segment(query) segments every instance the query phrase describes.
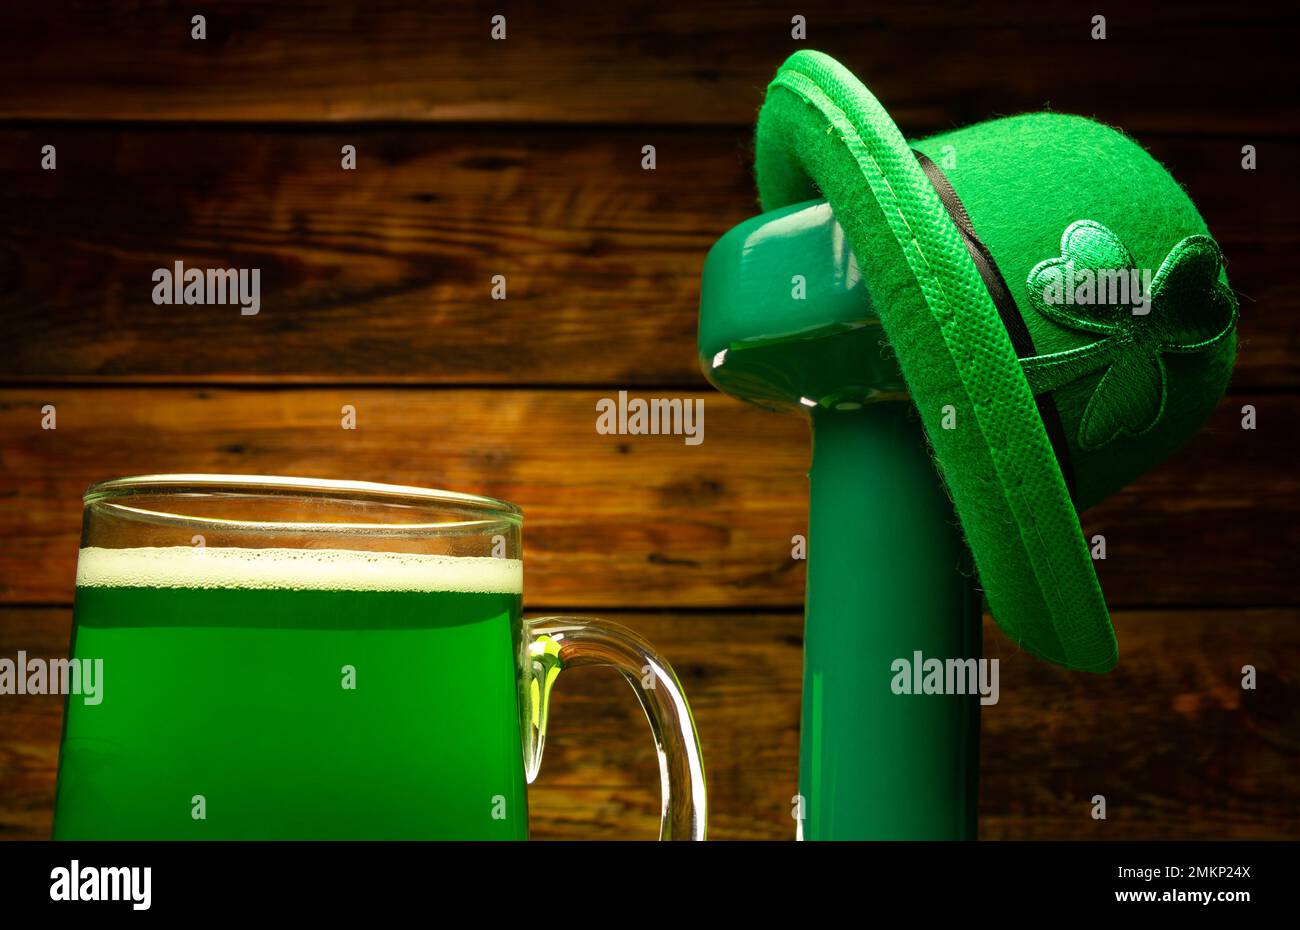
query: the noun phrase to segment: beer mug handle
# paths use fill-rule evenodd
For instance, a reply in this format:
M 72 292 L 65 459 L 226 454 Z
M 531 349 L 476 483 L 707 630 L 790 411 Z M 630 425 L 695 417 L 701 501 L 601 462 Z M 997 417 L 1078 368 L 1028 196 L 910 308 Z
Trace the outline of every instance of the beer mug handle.
M 662 787 L 661 840 L 705 840 L 707 805 L 700 743 L 686 698 L 673 669 L 643 638 L 621 625 L 595 618 L 550 617 L 525 621 L 528 632 L 528 666 L 524 744 L 527 779 L 531 784 L 538 772 L 545 742 L 550 689 L 561 670 L 582 666 L 608 667 L 618 670 L 631 685 L 646 714 L 657 749 Z

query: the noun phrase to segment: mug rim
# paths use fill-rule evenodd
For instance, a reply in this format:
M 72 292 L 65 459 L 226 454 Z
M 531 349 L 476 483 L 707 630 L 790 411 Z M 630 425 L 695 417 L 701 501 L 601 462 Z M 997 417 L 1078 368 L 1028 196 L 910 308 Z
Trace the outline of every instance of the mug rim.
M 365 481 L 287 476 L 192 473 L 173 473 L 127 476 L 93 483 L 83 495 L 83 505 L 88 506 L 134 494 L 153 493 L 164 495 L 191 492 L 265 493 L 271 495 L 301 493 L 369 500 L 378 503 L 407 503 L 415 506 L 441 504 L 465 508 L 522 523 L 522 510 L 515 504 L 486 496 L 414 486 Z

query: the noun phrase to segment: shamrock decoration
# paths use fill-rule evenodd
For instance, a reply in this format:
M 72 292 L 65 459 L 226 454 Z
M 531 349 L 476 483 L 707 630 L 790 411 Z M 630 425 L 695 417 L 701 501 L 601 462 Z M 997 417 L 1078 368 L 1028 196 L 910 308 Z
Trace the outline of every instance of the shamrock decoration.
M 1165 353 L 1195 353 L 1211 348 L 1234 329 L 1237 311 L 1236 299 L 1219 278 L 1223 260 L 1217 244 L 1205 234 L 1186 237 L 1172 248 L 1153 277 L 1143 281 L 1128 250 L 1115 233 L 1100 223 L 1085 219 L 1069 225 L 1061 239 L 1061 256 L 1041 262 L 1030 271 L 1028 283 L 1030 303 L 1038 313 L 1060 326 L 1100 336 L 1088 346 L 1022 359 L 1022 367 L 1034 393 L 1048 392 L 1088 374 L 1105 369 L 1082 414 L 1078 442 L 1085 451 L 1101 448 L 1122 434 L 1135 438 L 1148 432 L 1161 420 L 1166 400 Z

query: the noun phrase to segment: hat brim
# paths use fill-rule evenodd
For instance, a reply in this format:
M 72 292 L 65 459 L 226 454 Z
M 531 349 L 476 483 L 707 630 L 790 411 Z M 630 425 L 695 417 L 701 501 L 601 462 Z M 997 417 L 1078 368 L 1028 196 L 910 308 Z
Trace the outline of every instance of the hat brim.
M 829 201 L 852 246 L 890 346 L 896 354 L 977 566 L 978 577 L 996 621 L 1020 647 L 1060 665 L 1098 672 L 1109 671 L 1118 659 L 1116 639 L 1080 524 L 1027 381 L 997 310 L 951 219 L 900 131 L 878 101 L 849 71 L 821 52 L 801 51 L 789 57 L 769 86 L 756 133 L 756 176 L 763 209 L 770 210 L 821 195 Z

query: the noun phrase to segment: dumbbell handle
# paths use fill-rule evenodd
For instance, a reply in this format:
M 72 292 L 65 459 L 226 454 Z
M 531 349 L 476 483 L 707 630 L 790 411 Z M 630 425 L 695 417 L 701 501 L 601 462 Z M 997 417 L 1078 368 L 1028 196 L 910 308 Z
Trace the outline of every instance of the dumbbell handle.
M 974 839 L 977 831 L 979 696 L 896 694 L 891 686 L 896 660 L 939 659 L 979 658 L 981 650 L 981 605 L 952 507 L 934 469 L 915 411 L 905 402 L 883 402 L 851 410 L 814 409 L 800 771 L 801 835 L 806 839 Z

